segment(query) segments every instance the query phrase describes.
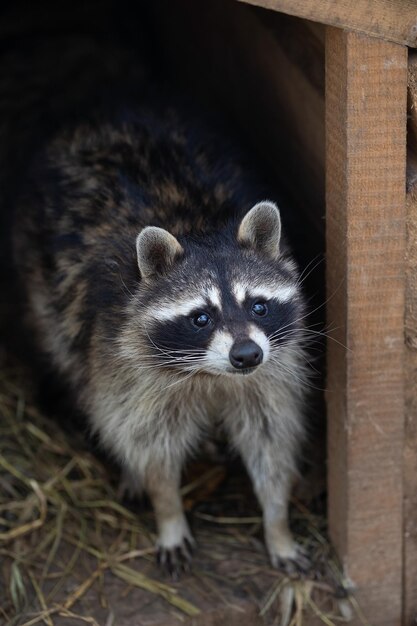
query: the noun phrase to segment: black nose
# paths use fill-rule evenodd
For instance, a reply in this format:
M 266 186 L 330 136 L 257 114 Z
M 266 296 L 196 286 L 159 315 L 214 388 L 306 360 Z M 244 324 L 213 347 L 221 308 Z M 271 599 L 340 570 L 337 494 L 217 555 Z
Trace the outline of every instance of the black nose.
M 246 340 L 239 342 L 235 342 L 230 351 L 229 358 L 232 365 L 237 369 L 244 369 L 257 366 L 262 362 L 263 356 L 263 352 L 258 344 L 251 340 Z

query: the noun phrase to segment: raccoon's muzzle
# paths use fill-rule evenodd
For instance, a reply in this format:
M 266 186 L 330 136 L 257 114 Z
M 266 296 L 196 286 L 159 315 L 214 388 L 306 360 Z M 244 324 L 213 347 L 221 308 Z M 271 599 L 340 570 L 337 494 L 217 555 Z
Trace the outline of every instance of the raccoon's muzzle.
M 260 346 L 251 339 L 242 341 L 235 342 L 232 347 L 229 354 L 229 359 L 234 368 L 238 370 L 247 370 L 256 367 L 262 363 L 263 359 L 263 352 Z

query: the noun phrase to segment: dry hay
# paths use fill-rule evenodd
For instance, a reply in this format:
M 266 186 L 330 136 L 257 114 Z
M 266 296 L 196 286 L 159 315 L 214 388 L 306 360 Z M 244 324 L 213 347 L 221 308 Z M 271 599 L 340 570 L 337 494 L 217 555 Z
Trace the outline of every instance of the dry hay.
M 67 433 L 27 402 L 21 372 L 9 371 L 0 378 L 0 623 L 10 626 L 53 625 L 84 623 L 103 626 L 133 624 L 132 617 L 115 614 L 121 605 L 135 608 L 135 624 L 204 624 L 203 615 L 213 608 L 228 621 L 227 611 L 252 611 L 251 621 L 246 613 L 243 622 L 299 626 L 306 622 L 305 616 L 312 614 L 327 626 L 346 621 L 358 609 L 348 594 L 325 534 L 325 518 L 310 512 L 297 501 L 293 507 L 292 526 L 314 560 L 314 568 L 309 576 L 292 580 L 269 566 L 261 540 L 261 521 L 258 507 L 239 477 L 229 478 L 224 464 L 196 464 L 183 490 L 184 499 L 199 546 L 192 572 L 176 583 L 159 574 L 154 562 L 154 531 L 152 514 L 147 506 L 134 511 L 118 501 L 116 483 L 110 479 L 109 468 L 90 452 L 78 437 Z

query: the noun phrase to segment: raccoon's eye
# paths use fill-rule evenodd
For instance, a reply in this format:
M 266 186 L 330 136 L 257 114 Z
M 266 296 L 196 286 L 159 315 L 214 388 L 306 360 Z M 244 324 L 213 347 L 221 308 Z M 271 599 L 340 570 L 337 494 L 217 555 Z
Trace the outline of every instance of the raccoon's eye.
M 268 311 L 266 303 L 261 301 L 256 301 L 252 306 L 252 313 L 258 316 L 262 317 L 266 315 Z
M 210 323 L 211 319 L 209 315 L 205 312 L 201 312 L 195 315 L 194 315 L 192 319 L 192 323 L 196 326 L 200 328 L 202 328 L 206 326 Z

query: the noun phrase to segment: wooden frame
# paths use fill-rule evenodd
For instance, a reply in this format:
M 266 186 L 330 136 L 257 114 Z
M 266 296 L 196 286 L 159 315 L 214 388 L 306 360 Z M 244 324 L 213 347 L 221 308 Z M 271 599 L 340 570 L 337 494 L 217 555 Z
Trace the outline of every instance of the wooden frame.
M 402 493 L 402 460 L 404 440 L 404 319 L 407 49 L 402 46 L 328 27 L 326 46 L 326 104 L 327 256 L 328 316 L 337 329 L 328 349 L 329 521 L 331 535 L 366 616 L 372 625 L 391 626 L 401 623 L 402 605 L 403 530 Z
M 329 25 L 347 29 L 361 33 L 378 37 L 390 41 L 413 47 L 417 47 L 417 9 L 415 0 L 356 0 L 352 2 L 348 0 L 239 0 L 258 6 Z

